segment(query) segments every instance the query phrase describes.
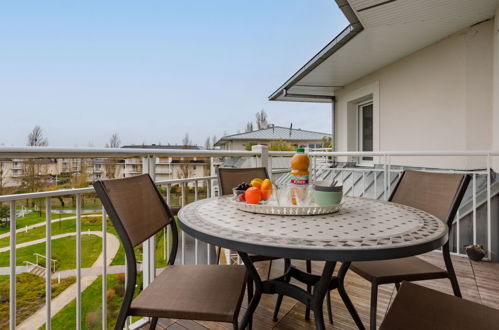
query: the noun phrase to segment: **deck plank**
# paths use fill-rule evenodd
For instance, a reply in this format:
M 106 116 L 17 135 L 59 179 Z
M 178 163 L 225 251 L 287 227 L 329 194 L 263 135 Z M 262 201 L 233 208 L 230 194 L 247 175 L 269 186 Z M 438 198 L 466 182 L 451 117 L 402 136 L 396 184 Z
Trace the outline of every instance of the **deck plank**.
M 484 304 L 493 308 L 499 309 L 499 264 L 486 262 L 470 262 L 467 258 L 456 256 L 452 258 L 462 293 L 464 298 L 473 301 Z M 285 296 L 279 315 L 279 322 L 271 322 L 276 296 L 264 295 L 255 313 L 253 323 L 253 329 L 274 329 L 278 330 L 315 329 L 315 323 L 311 314 L 312 319 L 308 321 L 304 319 L 305 306 Z M 370 301 L 370 283 L 350 271 L 345 278 L 345 287 L 363 322 L 368 325 L 369 321 Z M 356 328 L 337 291 L 335 289 L 331 294 L 334 322 L 331 326 L 327 320 L 327 311 L 324 303 L 324 313 L 327 330 L 352 330 Z M 222 323 L 180 320 L 160 320 L 157 329 L 181 330 L 201 330 L 205 329 L 224 330 L 232 330 L 232 325 L 228 323 Z M 395 285 L 380 285 L 378 299 L 377 322 L 379 326 L 391 302 L 396 294 Z M 447 293 L 452 294 L 452 288 L 448 279 L 417 282 L 424 286 Z M 425 260 L 440 267 L 444 266 L 442 254 L 438 252 L 432 252 L 419 256 Z M 277 276 L 283 272 L 283 260 L 274 260 L 272 267 L 272 276 Z M 268 263 L 260 262 L 257 268 L 262 277 L 266 278 Z M 322 269 L 323 263 L 314 261 L 312 269 L 314 273 L 319 274 Z M 305 262 L 297 260 L 293 264 L 301 269 L 305 270 Z M 245 296 L 240 317 L 244 314 L 247 305 Z M 337 265 L 335 274 L 340 266 Z

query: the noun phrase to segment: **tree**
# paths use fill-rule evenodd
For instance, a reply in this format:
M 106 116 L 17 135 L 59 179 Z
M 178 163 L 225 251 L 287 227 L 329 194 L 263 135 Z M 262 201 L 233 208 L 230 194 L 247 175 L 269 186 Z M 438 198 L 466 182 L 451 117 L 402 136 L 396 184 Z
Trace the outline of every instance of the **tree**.
M 206 150 L 212 149 L 212 147 L 210 137 L 208 137 L 205 142 L 205 146 L 204 144 Z
M 295 149 L 290 144 L 283 140 L 276 140 L 271 142 L 268 148 L 269 151 L 294 151 Z
M 109 158 L 105 161 L 104 166 L 105 174 L 108 179 L 112 179 L 116 178 L 119 158 Z M 105 145 L 106 148 L 119 148 L 121 144 L 121 141 L 118 133 L 114 133 L 109 140 Z
M 254 131 L 253 130 L 253 121 L 252 123 L 251 121 L 247 123 L 245 129 L 245 131 L 246 133 Z
M 262 109 L 261 111 L 256 113 L 256 119 L 257 127 L 260 131 L 260 129 L 264 129 L 268 127 L 267 116 L 266 112 Z
M 217 141 L 217 138 L 215 134 L 212 138 L 212 147 L 215 148 L 215 145 Z
M 22 187 L 25 192 L 35 192 L 40 190 L 43 179 L 44 169 L 43 164 L 47 160 L 35 159 L 29 159 L 22 162 L 23 168 L 23 172 Z M 43 136 L 43 131 L 40 126 L 36 125 L 31 132 L 27 135 L 27 146 L 39 147 L 48 145 L 48 140 Z
M 187 178 L 191 177 L 192 169 L 189 163 L 189 158 L 182 158 L 182 160 L 176 172 L 177 172 L 177 176 L 180 178 Z M 189 137 L 188 133 L 187 132 L 182 140 L 182 146 L 184 149 L 188 149 L 192 147 L 192 142 Z
M 324 136 L 323 138 L 322 136 L 322 148 L 331 148 L 332 146 L 332 139 L 329 135 L 329 138 L 328 136 Z
M 192 146 L 192 142 L 189 137 L 189 135 L 187 132 L 182 140 L 182 145 L 184 149 L 188 149 Z
M 3 195 L 4 193 L 5 183 L 5 179 L 8 175 L 4 162 L 0 160 L 0 195 Z
M 27 146 L 45 146 L 49 145 L 47 140 L 43 135 L 43 131 L 40 126 L 36 125 L 33 129 L 28 135 L 27 142 Z
M 109 140 L 109 142 L 104 146 L 107 148 L 119 148 L 121 144 L 121 139 L 120 141 L 119 135 L 118 133 L 114 133 Z
M 6 226 L 8 222 L 7 219 L 9 218 L 10 214 L 10 210 L 9 206 L 0 206 L 0 226 L 4 227 Z

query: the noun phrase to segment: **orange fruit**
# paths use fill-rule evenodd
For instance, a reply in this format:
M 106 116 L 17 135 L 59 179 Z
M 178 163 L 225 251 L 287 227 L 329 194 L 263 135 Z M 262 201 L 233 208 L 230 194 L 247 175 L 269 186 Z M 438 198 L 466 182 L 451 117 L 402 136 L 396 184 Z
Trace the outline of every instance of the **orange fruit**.
M 245 192 L 245 199 L 247 203 L 251 204 L 255 204 L 259 203 L 262 198 L 262 193 L 260 189 L 255 187 L 249 187 Z
M 262 188 L 261 192 L 262 200 L 266 200 L 265 201 L 269 199 L 272 193 L 272 190 L 266 189 L 268 190 L 263 190 Z
M 261 190 L 268 190 L 272 191 L 272 183 L 270 179 L 265 179 L 261 184 Z

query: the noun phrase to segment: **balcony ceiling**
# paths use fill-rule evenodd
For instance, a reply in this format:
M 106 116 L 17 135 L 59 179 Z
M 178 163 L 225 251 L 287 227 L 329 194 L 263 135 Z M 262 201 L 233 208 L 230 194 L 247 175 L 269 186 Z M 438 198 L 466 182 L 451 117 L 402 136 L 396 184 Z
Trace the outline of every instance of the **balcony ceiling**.
M 331 102 L 326 98 L 299 97 L 298 94 L 328 96 L 333 96 L 335 90 L 408 55 L 442 39 L 460 30 L 493 17 L 495 10 L 499 5 L 499 0 L 368 0 L 335 0 L 352 24 L 349 30 L 343 32 L 322 50 L 268 98 L 269 100 Z M 288 96 L 283 96 L 286 88 Z

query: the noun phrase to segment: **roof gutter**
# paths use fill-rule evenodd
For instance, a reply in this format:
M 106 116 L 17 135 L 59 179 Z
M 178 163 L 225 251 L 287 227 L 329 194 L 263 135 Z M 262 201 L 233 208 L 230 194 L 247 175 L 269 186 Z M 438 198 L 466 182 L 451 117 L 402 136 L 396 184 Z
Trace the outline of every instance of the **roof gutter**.
M 327 98 L 331 99 L 332 95 L 318 95 L 296 94 L 291 94 L 286 92 L 309 73 L 317 67 L 338 50 L 350 40 L 363 30 L 363 27 L 352 8 L 349 4 L 347 0 L 335 0 L 338 6 L 350 23 L 350 25 L 343 30 L 330 42 L 290 78 L 269 97 L 271 101 L 275 100 L 280 96 L 294 98 L 298 97 L 315 99 L 320 98 Z

